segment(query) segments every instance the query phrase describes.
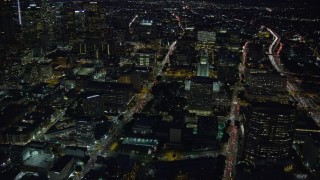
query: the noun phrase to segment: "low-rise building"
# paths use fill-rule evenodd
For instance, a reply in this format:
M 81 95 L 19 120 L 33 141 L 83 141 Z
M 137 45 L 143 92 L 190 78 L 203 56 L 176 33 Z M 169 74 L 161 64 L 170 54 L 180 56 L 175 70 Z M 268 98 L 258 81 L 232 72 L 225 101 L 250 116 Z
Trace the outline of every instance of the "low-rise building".
M 49 179 L 56 180 L 67 179 L 73 170 L 74 168 L 75 159 L 71 156 L 66 155 L 61 157 L 60 157 L 53 165 L 49 172 Z

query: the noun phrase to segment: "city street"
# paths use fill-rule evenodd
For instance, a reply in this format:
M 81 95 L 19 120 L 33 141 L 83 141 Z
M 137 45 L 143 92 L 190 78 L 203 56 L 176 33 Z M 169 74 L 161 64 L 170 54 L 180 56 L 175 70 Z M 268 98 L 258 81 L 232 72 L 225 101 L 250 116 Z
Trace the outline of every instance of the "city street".
M 238 147 L 238 141 L 239 131 L 235 125 L 235 121 L 240 119 L 240 112 L 239 114 L 240 109 L 240 105 L 238 97 L 238 93 L 240 89 L 242 89 L 241 85 L 237 84 L 235 87 L 232 95 L 231 108 L 229 116 L 227 120 L 231 120 L 231 123 L 227 130 L 227 132 L 230 136 L 230 137 L 226 146 L 223 152 L 226 157 L 226 163 L 224 173 L 224 179 L 228 180 L 233 178 L 232 177 L 234 176 L 234 172 L 237 159 Z M 240 70 L 239 73 L 239 77 L 241 73 L 241 71 Z M 245 60 L 245 58 L 242 59 Z
M 227 179 L 232 179 L 236 162 L 238 147 L 238 133 L 239 133 L 237 128 L 235 125 L 235 121 L 239 119 L 239 109 L 240 105 L 238 101 L 238 96 L 237 98 L 239 88 L 240 87 L 236 86 L 233 93 L 232 98 L 231 105 L 231 109 L 228 120 L 231 120 L 231 123 L 227 130 L 227 132 L 230 136 L 228 142 L 224 151 L 224 155 L 226 156 L 226 163 L 224 173 L 224 179 L 229 180 Z

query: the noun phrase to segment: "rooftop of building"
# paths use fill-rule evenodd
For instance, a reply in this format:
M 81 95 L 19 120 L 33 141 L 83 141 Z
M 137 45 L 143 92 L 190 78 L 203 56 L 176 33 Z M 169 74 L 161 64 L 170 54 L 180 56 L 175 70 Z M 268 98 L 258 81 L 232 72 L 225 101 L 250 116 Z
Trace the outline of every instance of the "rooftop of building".
M 87 150 L 87 148 L 86 147 L 72 146 L 67 146 L 66 145 L 65 150 L 80 150 L 86 152 Z
M 24 165 L 29 166 L 45 168 L 47 168 L 51 165 L 54 160 L 54 157 L 52 155 L 48 154 L 35 154 L 37 155 L 33 155 L 29 157 L 29 158 L 24 161 Z
M 256 76 L 260 76 L 272 78 L 278 78 L 287 79 L 287 78 L 276 71 L 273 71 L 269 70 L 271 71 L 266 71 L 266 73 L 259 72 L 255 73 L 250 73 L 250 76 L 254 77 Z
M 134 125 L 135 126 L 151 127 L 156 123 L 156 119 L 154 117 L 148 116 L 140 116 L 142 117 L 138 118 Z
M 160 142 L 156 139 L 139 138 L 131 137 L 125 137 L 122 143 L 123 144 L 128 145 L 145 146 L 157 146 L 159 143 Z
M 265 112 L 275 114 L 290 114 L 295 112 L 295 110 L 292 106 L 284 104 L 282 104 L 275 102 L 255 102 L 251 104 L 251 107 L 252 111 L 259 112 Z
M 25 146 L 29 148 L 39 149 L 43 149 L 48 147 L 49 145 L 49 143 L 47 142 L 33 141 L 30 142 Z
M 131 89 L 132 89 L 132 84 L 121 83 L 111 82 L 101 82 L 93 81 L 89 81 L 87 84 L 87 88 L 94 89 L 99 89 L 108 91 L 115 90 L 127 90 L 127 91 Z
M 198 122 L 198 126 L 201 125 L 207 127 L 218 127 L 218 120 L 216 116 L 211 116 L 213 117 L 207 116 L 199 116 L 198 120 L 197 124 Z
M 195 83 L 206 84 L 212 84 L 214 82 L 218 82 L 218 79 L 214 78 L 206 77 L 198 76 L 193 77 L 191 78 L 191 82 Z
M 64 155 L 66 156 L 59 157 L 57 161 L 53 164 L 53 166 L 50 171 L 59 172 L 61 172 L 66 165 L 71 161 L 72 161 L 73 157 L 68 155 Z
M 131 159 L 129 155 L 117 155 L 119 156 L 115 157 L 104 158 L 100 156 L 97 157 L 97 161 L 84 178 L 89 180 L 94 179 L 104 178 L 107 179 L 111 178 L 112 180 L 112 175 L 116 170 L 120 175 L 120 176 L 128 172 L 134 167 L 135 161 Z
M 13 122 L 14 122 L 14 120 L 24 115 L 28 110 L 29 106 L 27 105 L 14 104 L 10 104 L 10 105 L 3 107 L 0 108 L 0 125 L 1 129 L 6 127 L 9 124 Z
M 95 68 L 93 67 L 82 67 L 80 68 L 79 66 L 79 69 L 75 70 L 75 74 L 81 76 L 90 76 L 95 72 Z
M 185 160 L 171 161 L 158 161 L 151 163 L 150 167 L 155 170 L 154 171 L 157 178 L 170 179 L 174 179 L 180 175 L 192 179 L 201 179 L 209 177 L 213 177 L 213 179 L 216 175 L 216 159 L 214 158 L 210 158 L 202 157 L 204 158 L 189 159 Z M 194 168 L 196 167 L 202 167 L 200 168 Z
M 152 54 L 156 53 L 156 51 L 152 49 L 140 49 L 135 53 L 138 54 Z
M 35 94 L 43 94 L 48 93 L 53 89 L 51 88 L 50 88 L 48 83 L 40 83 L 36 85 L 31 87 L 28 90 L 27 88 L 27 92 Z

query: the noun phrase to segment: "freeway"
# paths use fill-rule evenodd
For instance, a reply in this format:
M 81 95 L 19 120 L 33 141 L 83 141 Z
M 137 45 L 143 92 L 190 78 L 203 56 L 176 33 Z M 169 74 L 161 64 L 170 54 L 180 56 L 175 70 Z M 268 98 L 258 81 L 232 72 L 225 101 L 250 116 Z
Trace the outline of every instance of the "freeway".
M 235 88 L 232 96 L 231 107 L 229 118 L 232 121 L 230 126 L 227 130 L 230 136 L 229 140 L 224 150 L 224 154 L 226 157 L 226 164 L 223 179 L 232 179 L 234 168 L 236 162 L 238 143 L 238 130 L 235 126 L 233 122 L 239 118 L 239 104 L 237 96 L 240 87 L 238 84 Z M 267 30 L 273 35 L 274 39 L 269 47 L 268 52 L 268 57 L 270 61 L 273 66 L 280 74 L 285 76 L 288 78 L 288 82 L 287 87 L 288 91 L 292 91 L 297 92 L 301 91 L 301 89 L 297 84 L 295 80 L 291 75 L 293 74 L 287 71 L 281 63 L 278 56 L 282 49 L 283 45 L 280 41 L 282 39 L 277 34 L 270 29 Z M 298 106 L 307 110 L 308 110 L 310 115 L 317 123 L 320 127 L 320 112 L 317 110 L 318 106 L 314 106 L 314 104 L 311 98 L 298 94 L 293 97 L 299 103 Z M 243 74 L 245 70 L 247 55 L 247 51 L 248 43 L 247 41 L 243 47 L 243 53 L 242 62 L 239 66 L 239 76 L 241 81 L 241 74 Z
M 284 72 L 287 72 L 283 70 L 285 69 L 284 68 L 284 67 L 279 64 L 276 60 L 278 60 L 278 57 L 274 55 L 275 50 L 278 46 L 280 42 L 281 38 L 270 29 L 268 27 L 267 30 L 273 35 L 274 39 L 274 40 L 270 46 L 269 47 L 268 56 L 270 60 L 270 61 L 273 66 L 277 71 L 278 72 L 282 75 L 284 75 Z
M 292 73 L 287 70 L 280 62 L 278 55 L 282 48 L 282 44 L 280 42 L 281 37 L 272 30 L 268 28 L 266 29 L 273 35 L 274 39 L 272 43 L 269 47 L 269 54 L 268 56 L 270 61 L 273 66 L 281 75 L 285 75 L 286 76 L 288 80 L 287 85 L 287 90 L 293 92 L 301 92 L 302 88 L 297 84 L 295 80 L 296 78 L 292 76 Z M 320 112 L 318 111 L 319 107 L 319 105 L 315 105 L 313 102 L 312 98 L 309 96 L 304 96 L 298 93 L 292 96 L 297 103 L 299 108 L 307 110 L 310 116 L 317 124 L 320 128 Z M 278 47 L 280 43 L 280 46 L 277 52 L 276 54 L 275 52 Z
M 245 74 L 246 67 L 247 57 L 247 55 L 249 42 L 248 41 L 244 44 L 243 49 L 242 58 L 242 62 L 240 63 L 238 67 L 239 73 L 239 77 L 240 83 L 243 79 L 243 76 L 241 76 Z

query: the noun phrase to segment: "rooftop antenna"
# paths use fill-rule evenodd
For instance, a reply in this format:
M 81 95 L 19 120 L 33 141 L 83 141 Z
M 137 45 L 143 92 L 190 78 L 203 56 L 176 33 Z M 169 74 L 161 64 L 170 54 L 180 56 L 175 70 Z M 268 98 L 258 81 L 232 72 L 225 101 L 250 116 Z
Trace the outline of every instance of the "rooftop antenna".
M 19 25 L 22 25 L 21 10 L 20 3 L 20 0 L 17 0 L 18 11 Z

